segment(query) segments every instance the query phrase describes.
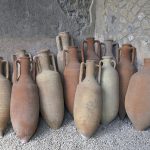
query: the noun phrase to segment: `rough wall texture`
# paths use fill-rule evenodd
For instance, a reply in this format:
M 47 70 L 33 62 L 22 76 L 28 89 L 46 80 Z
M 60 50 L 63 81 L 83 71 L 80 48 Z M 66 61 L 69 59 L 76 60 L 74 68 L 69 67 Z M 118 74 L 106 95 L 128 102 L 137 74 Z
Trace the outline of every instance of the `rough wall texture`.
M 137 65 L 140 67 L 143 63 L 143 58 L 146 57 L 150 57 L 150 1 L 148 0 L 97 0 L 96 3 L 97 8 L 96 9 L 96 13 L 97 13 L 96 17 L 96 22 L 95 35 L 97 38 L 102 40 L 107 37 L 111 37 L 115 40 L 117 40 L 120 44 L 125 43 L 132 43 L 136 48 L 137 46 Z
M 4 37 L 29 37 L 46 36 L 55 38 L 58 32 L 65 30 L 69 31 L 70 32 L 75 36 L 80 36 L 81 32 L 83 29 L 88 23 L 90 19 L 89 16 L 89 12 L 88 10 L 90 6 L 92 0 L 87 1 L 81 0 L 73 0 L 69 1 L 63 0 L 29 0 L 0 0 L 0 19 L 1 17 L 0 26 L 1 26 L 0 35 Z
M 22 48 L 26 49 L 35 55 L 35 52 L 42 48 L 49 48 L 56 53 L 57 51 L 55 41 L 55 37 L 59 32 L 64 31 L 69 31 L 76 41 L 77 45 L 84 35 L 89 35 L 94 32 L 94 28 L 90 29 L 91 25 L 91 15 L 89 10 L 94 0 L 87 0 L 89 1 L 81 0 L 69 0 L 71 1 L 65 0 L 25 0 L 0 0 L 0 55 L 4 56 L 9 59 L 11 54 L 15 52 L 16 49 Z M 92 25 L 94 22 L 92 20 Z
M 111 37 L 116 40 L 121 44 L 127 42 L 131 43 L 137 47 L 138 54 L 137 59 L 137 65 L 140 66 L 142 65 L 144 57 L 150 57 L 150 0 L 41 0 L 0 0 L 0 55 L 4 56 L 10 59 L 10 54 L 14 53 L 16 49 L 20 48 L 24 48 L 29 50 L 33 54 L 37 51 L 42 48 L 50 48 L 56 55 L 57 51 L 55 41 L 55 36 L 61 31 L 69 31 L 74 38 L 78 46 L 80 41 L 86 36 L 94 36 L 102 41 L 105 39 L 103 38 Z

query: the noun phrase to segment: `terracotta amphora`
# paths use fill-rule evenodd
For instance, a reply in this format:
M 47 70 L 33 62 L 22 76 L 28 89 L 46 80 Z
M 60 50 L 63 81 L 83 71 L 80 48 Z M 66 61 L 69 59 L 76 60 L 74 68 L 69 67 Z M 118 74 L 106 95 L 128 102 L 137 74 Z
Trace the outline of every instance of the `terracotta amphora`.
M 10 107 L 11 91 L 11 84 L 9 80 L 9 63 L 6 61 L 2 59 L 4 58 L 0 57 L 0 136 L 3 136 L 4 131 L 6 128 L 10 118 Z
M 50 127 L 54 129 L 58 129 L 61 125 L 63 120 L 64 114 L 64 105 L 63 90 L 60 76 L 56 69 L 55 59 L 53 54 L 48 50 L 42 50 L 36 55 L 34 59 L 36 60 L 37 72 L 36 81 L 39 89 L 40 101 L 40 109 L 42 116 L 46 122 L 49 126 Z M 54 69 L 51 68 L 52 65 Z
M 150 125 L 150 58 L 145 58 L 144 61 L 144 65 L 142 69 L 136 73 L 132 75 L 132 76 L 129 83 L 125 99 L 125 106 L 127 114 L 134 126 L 137 130 L 143 130 L 149 127 Z
M 109 56 L 114 57 L 112 58 L 116 60 L 115 61 L 119 60 L 116 58 L 118 58 L 118 54 L 119 44 L 114 41 L 112 40 L 114 39 L 107 39 L 104 41 L 105 55 L 105 56 Z
M 66 51 L 69 49 L 69 46 L 73 46 L 74 44 L 73 39 L 69 34 L 69 32 L 61 32 L 57 35 L 59 36 L 56 36 L 56 42 L 58 51 L 57 56 L 57 60 L 58 70 L 61 74 L 62 76 L 63 74 L 65 65 L 64 64 L 64 59 L 63 61 L 64 55 L 63 57 L 64 53 L 63 51 L 65 50 Z M 66 56 L 66 63 L 68 63 L 68 58 L 67 53 L 65 54 Z
M 82 62 L 86 62 L 86 60 L 95 60 L 97 64 L 98 63 L 99 63 L 100 60 L 102 55 L 102 52 L 101 45 L 104 44 L 99 42 L 101 41 L 96 40 L 92 37 L 88 37 L 90 38 L 85 38 L 87 39 L 83 41 L 81 45 L 81 46 Z M 94 45 L 98 44 L 97 45 L 97 46 Z
M 102 65 L 101 72 L 101 78 L 102 96 L 102 116 L 101 120 L 102 124 L 108 124 L 117 116 L 119 107 L 119 77 L 117 72 L 115 68 L 116 67 L 116 63 L 113 59 L 113 57 L 109 56 L 103 56 L 101 62 L 100 60 L 100 65 Z
M 64 86 L 65 102 L 66 106 L 68 110 L 72 115 L 73 113 L 73 108 L 75 95 L 77 84 L 78 86 L 79 80 L 80 64 L 78 60 L 77 52 L 77 48 L 75 47 L 69 47 L 68 54 L 69 60 L 68 64 L 66 64 L 64 72 Z M 65 58 L 64 59 L 65 61 Z
M 91 137 L 99 126 L 101 118 L 101 107 L 102 103 L 101 98 L 101 88 L 98 82 L 99 81 L 100 83 L 100 72 L 99 75 L 99 79 L 97 82 L 95 73 L 96 71 L 96 65 L 94 61 L 92 60 L 87 60 L 86 64 L 85 65 L 82 61 L 81 65 L 80 70 L 79 84 L 78 84 L 75 96 L 74 107 L 74 118 L 75 124 L 79 133 L 81 134 L 81 136 L 87 139 Z M 84 72 L 86 69 L 86 73 Z
M 31 62 L 30 58 L 26 56 L 22 57 L 20 57 L 20 58 L 16 60 L 16 64 L 13 69 L 14 69 L 14 80 L 12 88 L 11 99 L 10 112 L 12 125 L 14 130 L 16 134 L 20 139 L 22 143 L 24 143 L 28 142 L 31 137 L 35 132 L 37 127 L 39 115 L 39 102 L 38 89 L 34 81 L 35 79 L 35 66 L 33 62 Z M 20 65 L 20 74 L 18 78 L 18 75 L 18 65 Z M 31 69 L 32 67 L 32 71 Z
M 18 49 L 20 50 L 17 50 L 15 54 L 12 56 L 13 62 L 13 67 L 14 69 L 15 62 L 19 57 L 28 56 L 31 58 L 32 58 L 30 52 L 29 54 L 26 50 L 22 49 Z M 14 72 L 12 75 L 12 83 L 14 79 L 13 80 L 14 76 Z M 18 71 L 20 68 L 19 66 Z M 20 72 L 19 70 L 18 72 Z M 19 75 L 18 74 L 18 76 L 19 76 Z
M 121 119 L 125 119 L 124 118 L 126 115 L 125 104 L 124 106 L 125 101 L 125 97 L 129 82 L 130 79 L 133 74 L 136 70 L 134 63 L 136 54 L 136 48 L 129 44 L 124 44 L 119 50 L 118 68 L 119 78 L 119 84 L 120 84 L 119 88 L 120 92 L 119 91 L 120 95 L 120 99 L 119 110 L 119 115 Z
M 20 50 L 17 50 L 15 54 L 13 56 L 13 61 L 16 61 L 17 58 L 27 56 L 31 58 L 31 54 L 27 52 L 27 51 L 23 49 L 18 49 Z

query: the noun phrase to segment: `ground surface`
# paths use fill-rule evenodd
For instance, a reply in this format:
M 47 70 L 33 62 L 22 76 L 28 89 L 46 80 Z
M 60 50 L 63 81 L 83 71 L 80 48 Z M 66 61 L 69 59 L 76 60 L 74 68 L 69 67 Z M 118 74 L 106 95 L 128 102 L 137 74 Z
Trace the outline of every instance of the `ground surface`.
M 150 130 L 145 131 L 141 132 L 135 130 L 132 125 L 130 121 L 126 118 L 124 121 L 120 121 L 119 118 L 113 121 L 110 125 L 106 126 L 102 126 L 98 129 L 96 133 L 91 139 L 87 140 L 82 139 L 81 137 L 76 130 L 74 123 L 70 115 L 66 114 L 64 122 L 62 127 L 58 130 L 53 130 L 48 127 L 42 120 L 40 121 L 38 129 L 36 133 L 32 138 L 29 143 L 23 145 L 20 142 L 16 137 L 16 136 L 10 124 L 8 128 L 3 139 L 0 139 L 0 150 L 150 150 Z

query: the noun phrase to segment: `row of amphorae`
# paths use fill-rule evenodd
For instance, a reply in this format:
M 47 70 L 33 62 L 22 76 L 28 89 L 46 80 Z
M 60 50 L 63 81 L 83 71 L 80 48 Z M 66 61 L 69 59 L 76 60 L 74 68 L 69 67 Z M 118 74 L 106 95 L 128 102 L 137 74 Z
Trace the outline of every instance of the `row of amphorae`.
M 9 63 L 1 57 L 0 60 L 0 135 L 2 136 L 10 118 L 14 130 L 16 134 L 20 139 L 22 143 L 26 143 L 32 136 L 35 132 L 37 128 L 40 112 L 47 125 L 54 129 L 58 129 L 62 124 L 64 116 L 64 101 L 68 111 L 72 114 L 78 131 L 84 138 L 90 138 L 94 133 L 100 124 L 109 124 L 117 116 L 118 112 L 121 119 L 124 119 L 126 113 L 137 130 L 143 130 L 150 125 L 150 58 L 144 59 L 144 64 L 143 69 L 135 73 L 136 71 L 134 63 L 136 54 L 136 49 L 130 44 L 125 44 L 118 48 L 118 45 L 112 40 L 106 40 L 103 44 L 93 38 L 88 38 L 82 42 L 80 51 L 73 45 L 73 41 L 68 33 L 62 31 L 56 38 L 57 48 L 58 46 L 57 63 L 56 65 L 54 54 L 48 50 L 41 50 L 33 57 L 24 50 L 19 50 L 13 57 L 13 63 L 12 88 L 9 79 Z

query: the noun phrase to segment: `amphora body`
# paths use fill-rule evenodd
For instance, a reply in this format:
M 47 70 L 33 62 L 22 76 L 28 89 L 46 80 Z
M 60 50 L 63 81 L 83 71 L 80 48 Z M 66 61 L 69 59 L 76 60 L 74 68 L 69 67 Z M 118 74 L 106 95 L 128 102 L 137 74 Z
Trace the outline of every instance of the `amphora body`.
M 119 79 L 118 74 L 115 68 L 116 67 L 116 63 L 113 59 L 113 57 L 109 56 L 103 56 L 101 62 L 100 60 L 100 65 L 102 65 L 101 74 L 101 78 L 102 96 L 102 121 L 101 119 L 102 124 L 108 124 L 117 116 L 119 107 Z
M 21 57 L 15 61 L 16 65 L 14 67 L 14 80 L 12 89 L 11 100 L 10 112 L 12 125 L 14 130 L 16 134 L 21 140 L 22 143 L 25 143 L 29 141 L 29 140 L 35 132 L 37 128 L 38 121 L 39 115 L 39 100 L 38 89 L 36 85 L 34 80 L 35 78 L 34 71 L 35 73 L 34 68 L 35 68 L 31 61 L 29 57 L 26 56 L 22 57 Z M 18 65 L 20 65 L 20 74 L 18 78 L 18 75 Z M 31 65 L 32 67 L 32 73 L 31 70 Z
M 68 64 L 66 64 L 64 72 L 64 89 L 65 99 L 65 103 L 69 112 L 72 114 L 73 114 L 73 110 L 75 94 L 77 86 L 79 82 L 79 76 L 80 68 L 80 64 L 78 60 L 77 53 L 77 48 L 75 47 L 69 47 L 68 55 L 69 59 L 69 60 Z
M 4 58 L 0 57 L 0 136 L 3 136 L 4 131 L 6 128 L 10 118 L 10 107 L 11 91 L 11 84 L 9 80 L 9 63 L 6 61 L 2 59 Z M 4 71 L 5 69 L 5 73 Z
M 86 66 L 82 61 L 80 69 L 80 77 L 75 96 L 74 109 L 74 118 L 75 124 L 79 133 L 85 138 L 87 138 L 87 139 L 91 137 L 99 126 L 101 118 L 101 104 L 102 106 L 101 97 L 101 88 L 96 79 L 95 74 L 96 69 L 95 62 L 91 60 L 86 62 Z M 86 74 L 84 79 L 84 75 L 85 65 L 86 67 Z
M 39 54 L 35 56 L 37 67 L 37 74 L 36 79 L 39 90 L 40 100 L 40 108 L 42 116 L 46 122 L 51 128 L 56 129 L 60 127 L 62 123 L 64 115 L 64 103 L 63 90 L 60 76 L 56 69 L 56 66 L 54 56 L 53 54 L 49 53 L 49 50 L 45 50 L 38 53 Z
M 119 76 L 120 88 L 119 86 L 120 92 L 120 102 L 119 111 L 119 115 L 121 119 L 124 119 L 125 115 L 126 115 L 125 104 L 124 105 L 125 101 L 125 98 L 128 87 L 129 82 L 132 75 L 135 73 L 136 69 L 134 64 L 136 52 L 136 50 L 132 45 L 128 44 L 124 44 L 119 50 L 119 57 L 118 70 Z
M 142 69 L 136 73 L 131 77 L 126 95 L 125 100 L 125 106 L 127 114 L 134 126 L 137 130 L 143 130 L 149 127 L 150 125 L 150 87 L 150 58 L 145 58 L 144 61 L 144 65 Z

